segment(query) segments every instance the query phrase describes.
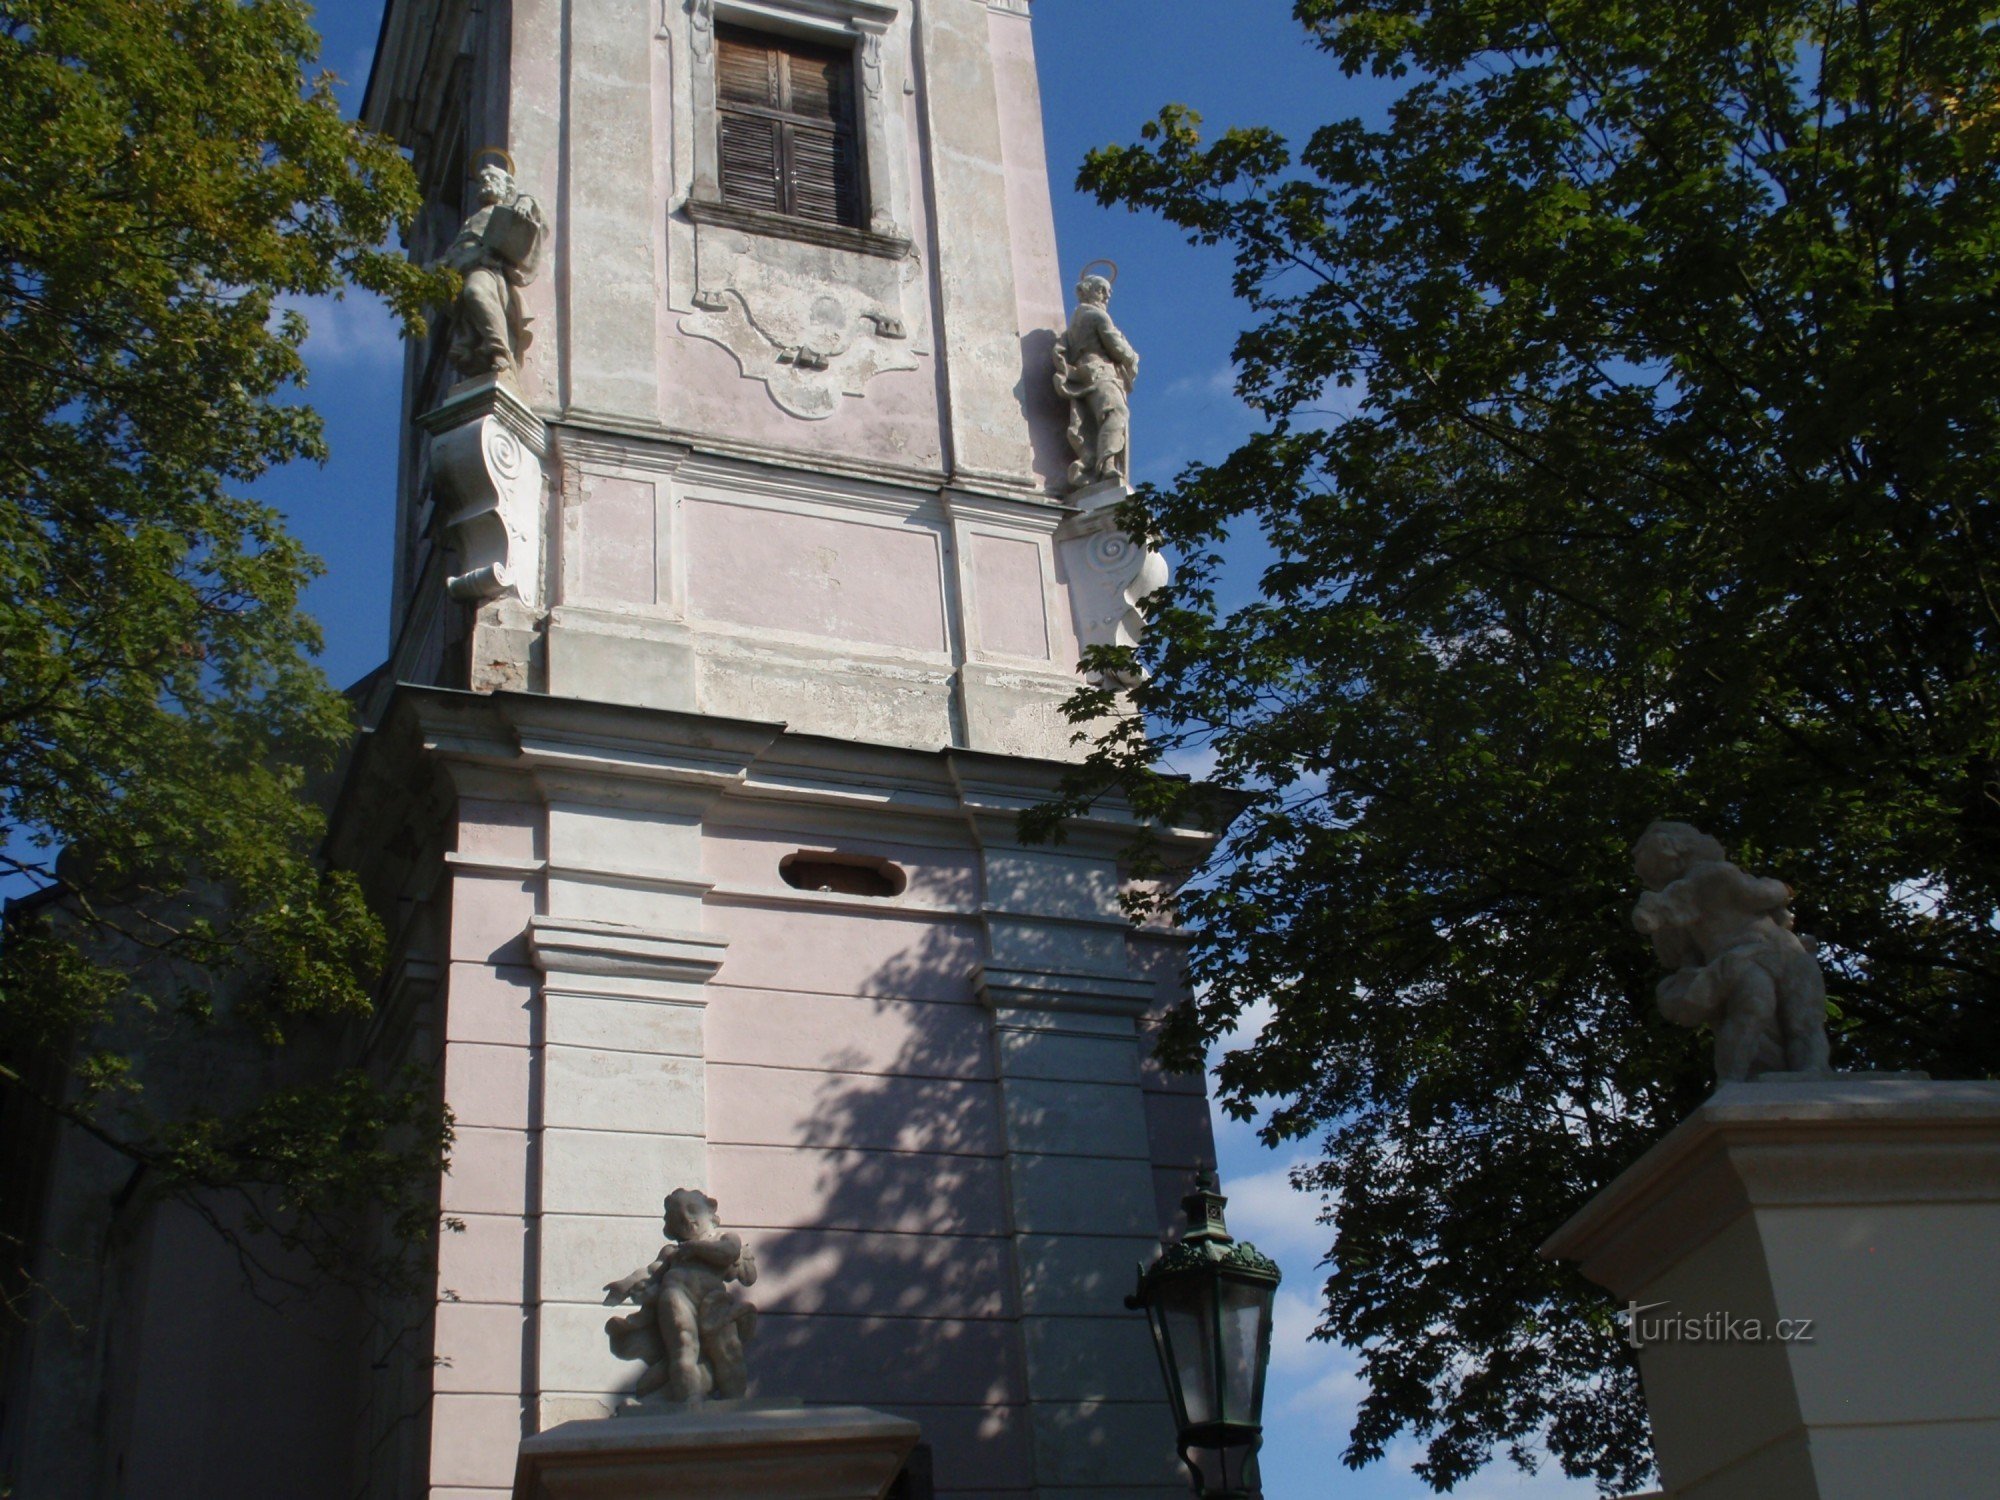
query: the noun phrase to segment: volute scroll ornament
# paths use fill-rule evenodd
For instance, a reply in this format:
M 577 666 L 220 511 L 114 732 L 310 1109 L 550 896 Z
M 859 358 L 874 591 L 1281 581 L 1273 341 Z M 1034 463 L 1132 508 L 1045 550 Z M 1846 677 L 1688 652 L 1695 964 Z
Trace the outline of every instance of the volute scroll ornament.
M 1117 519 L 1115 505 L 1084 519 L 1074 533 L 1084 540 L 1082 554 L 1088 574 L 1077 581 L 1080 644 L 1135 649 L 1140 643 L 1145 623 L 1143 600 L 1171 580 L 1171 569 L 1163 555 L 1129 536 Z M 1103 674 L 1110 686 L 1138 686 L 1139 674 Z
M 438 505 L 439 524 L 456 558 L 446 586 L 452 598 L 473 605 L 508 596 L 534 607 L 540 601 L 547 427 L 505 381 L 491 377 L 456 387 L 437 408 L 418 417 L 418 425 L 430 434 L 429 465 Z

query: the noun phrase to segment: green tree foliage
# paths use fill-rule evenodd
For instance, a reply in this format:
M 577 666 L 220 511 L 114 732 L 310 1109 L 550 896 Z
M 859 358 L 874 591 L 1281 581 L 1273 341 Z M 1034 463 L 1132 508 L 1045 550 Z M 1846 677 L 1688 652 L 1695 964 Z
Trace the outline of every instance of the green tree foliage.
M 306 80 L 318 43 L 302 0 L 0 0 L 0 862 L 17 903 L 0 955 L 0 1053 L 15 1084 L 65 1058 L 40 1094 L 178 1188 L 243 1188 L 280 1234 L 303 1233 L 333 1211 L 374 1203 L 408 1232 L 429 1221 L 410 1187 L 445 1147 L 445 1126 L 421 1102 L 350 1077 L 311 1087 L 286 1078 L 247 1112 L 152 1108 L 134 1054 L 188 1028 L 245 1032 L 266 1048 L 365 1010 L 382 939 L 352 880 L 315 864 L 323 816 L 305 794 L 308 775 L 330 764 L 353 731 L 345 703 L 306 658 L 320 643 L 298 600 L 318 565 L 245 490 L 276 464 L 325 456 L 316 416 L 286 394 L 304 382 L 304 321 L 279 300 L 365 286 L 414 322 L 428 283 L 383 242 L 418 202 L 413 174 L 392 146 L 342 119 L 329 79 Z
M 1181 555 L 1179 580 L 1154 602 L 1140 717 L 1117 725 L 1089 768 L 1172 817 L 1187 793 L 1150 769 L 1163 753 L 1207 746 L 1221 782 L 1252 794 L 1215 873 L 1186 898 L 1199 996 L 1167 1042 L 1182 1064 L 1262 1002 L 1273 1019 L 1219 1070 L 1224 1101 L 1243 1117 L 1270 1106 L 1268 1138 L 1323 1138 L 1324 1159 L 1302 1175 L 1333 1206 L 1323 1333 L 1361 1351 L 1368 1388 L 1347 1456 L 1366 1463 L 1402 1433 L 1424 1440 L 1420 1474 L 1443 1490 L 1501 1454 L 1631 1486 L 1649 1467 L 1637 1381 L 1603 1295 L 1535 1250 L 1565 1217 L 1698 1102 L 1711 1082 L 1706 1042 L 1657 1018 L 1652 958 L 1630 928 L 1632 840 L 1656 816 L 1700 822 L 1750 866 L 1792 880 L 1835 989 L 1838 1064 L 1990 1077 L 2000 1065 L 2000 700 L 1995 522 L 2000 522 L 2000 32 L 1991 6 L 1908 0 L 1689 5 L 1648 0 L 1297 0 L 1297 19 L 1338 70 L 1402 81 L 1386 121 L 1333 120 L 1297 152 L 1264 129 L 1202 137 L 1197 116 L 1170 107 L 1131 146 L 1093 154 L 1083 185 L 1229 249 L 1253 323 L 1237 345 L 1241 387 L 1266 429 L 1222 463 L 1191 469 L 1129 517 Z M 1223 542 L 1269 558 L 1255 602 L 1231 605 Z

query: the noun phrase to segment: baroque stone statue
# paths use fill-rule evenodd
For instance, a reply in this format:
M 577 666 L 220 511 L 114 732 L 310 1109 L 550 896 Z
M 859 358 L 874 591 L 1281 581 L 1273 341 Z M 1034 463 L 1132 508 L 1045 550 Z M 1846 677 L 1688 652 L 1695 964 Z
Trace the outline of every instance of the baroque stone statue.
M 1076 287 L 1077 307 L 1054 352 L 1055 388 L 1070 404 L 1068 438 L 1075 457 L 1067 475 L 1073 488 L 1109 480 L 1129 482 L 1130 393 L 1136 382 L 1140 357 L 1113 322 L 1109 309 L 1113 281 L 1104 276 L 1086 274 Z
M 1661 1015 L 1681 1027 L 1712 1026 L 1715 1034 L 1715 1065 L 1719 1082 L 1744 1081 L 1764 1072 L 1823 1077 L 1830 1072 L 1826 1028 L 1827 991 L 1812 940 L 1794 932 L 1791 887 L 1779 880 L 1752 876 L 1729 861 L 1718 841 L 1686 823 L 1660 821 L 1649 826 L 1635 848 L 1635 871 L 1646 889 L 1632 915 L 1634 927 L 1651 938 L 1657 957 L 1673 971 L 1656 989 Z
M 463 284 L 454 308 L 448 358 L 463 380 L 513 374 L 533 341 L 521 291 L 537 274 L 541 252 L 547 238 L 547 226 L 536 200 L 521 194 L 509 169 L 491 161 L 477 173 L 480 206 L 465 222 L 437 264 L 460 272 Z
M 606 1333 L 618 1358 L 643 1360 L 645 1367 L 634 1394 L 642 1400 L 657 1393 L 662 1402 L 685 1403 L 743 1397 L 748 1383 L 744 1347 L 756 1327 L 757 1311 L 730 1284 L 753 1285 L 758 1277 L 755 1256 L 739 1237 L 720 1228 L 717 1201 L 696 1190 L 682 1188 L 668 1195 L 664 1202 L 665 1246 L 650 1265 L 606 1286 L 606 1305 L 636 1303 L 636 1311 L 607 1320 Z

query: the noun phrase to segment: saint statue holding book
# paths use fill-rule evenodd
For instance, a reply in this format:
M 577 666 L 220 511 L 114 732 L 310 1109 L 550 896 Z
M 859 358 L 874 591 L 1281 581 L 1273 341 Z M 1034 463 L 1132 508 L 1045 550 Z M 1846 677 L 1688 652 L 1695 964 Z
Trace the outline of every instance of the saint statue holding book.
M 468 217 L 438 263 L 459 272 L 463 283 L 453 313 L 448 358 L 463 379 L 513 375 L 533 340 L 521 291 L 536 275 L 548 227 L 535 200 L 520 193 L 509 168 L 491 161 L 477 175 L 481 207 Z

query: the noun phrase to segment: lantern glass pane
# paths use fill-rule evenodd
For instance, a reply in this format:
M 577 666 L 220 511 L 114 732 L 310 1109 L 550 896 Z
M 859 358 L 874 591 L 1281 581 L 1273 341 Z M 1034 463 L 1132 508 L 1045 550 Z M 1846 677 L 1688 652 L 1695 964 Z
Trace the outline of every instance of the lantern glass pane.
M 1232 1279 L 1222 1283 L 1223 1368 L 1225 1419 L 1237 1422 L 1255 1422 L 1259 1414 L 1253 1408 L 1257 1398 L 1259 1361 L 1274 1288 Z
M 1217 1410 L 1217 1352 L 1215 1344 L 1216 1325 L 1213 1282 L 1206 1277 L 1183 1280 L 1161 1289 L 1158 1297 L 1189 1424 L 1202 1424 L 1218 1420 L 1222 1414 Z

